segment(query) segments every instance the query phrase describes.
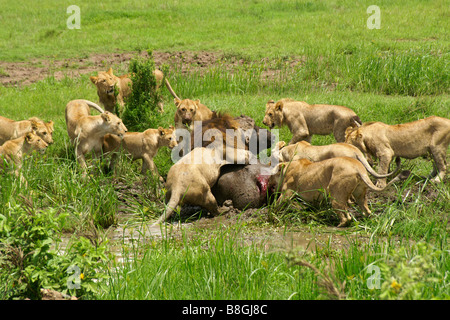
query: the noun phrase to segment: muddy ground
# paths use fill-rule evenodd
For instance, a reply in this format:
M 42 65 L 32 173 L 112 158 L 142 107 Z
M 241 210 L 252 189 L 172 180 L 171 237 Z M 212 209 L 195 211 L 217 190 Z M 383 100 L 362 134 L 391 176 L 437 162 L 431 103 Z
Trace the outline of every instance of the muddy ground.
M 103 54 L 93 54 L 87 57 L 58 60 L 53 58 L 33 59 L 23 62 L 10 62 L 0 61 L 0 83 L 4 86 L 25 86 L 44 79 L 48 77 L 53 77 L 57 80 L 67 77 L 76 77 L 85 74 L 94 74 L 99 71 L 106 71 L 109 66 L 124 72 L 128 69 L 129 60 L 138 56 L 148 57 L 148 51 L 137 52 Z M 224 64 L 231 69 L 237 66 L 243 65 L 250 62 L 243 58 L 231 56 L 218 52 L 196 52 L 186 51 L 170 52 L 154 51 L 152 54 L 156 67 L 160 67 L 165 64 L 183 74 L 195 71 L 205 71 L 218 64 Z M 268 63 L 267 69 L 263 72 L 262 76 L 268 79 L 275 76 L 280 72 L 277 68 L 270 64 L 268 60 L 262 59 L 262 63 Z M 291 67 L 303 63 L 303 58 L 292 57 L 286 63 Z

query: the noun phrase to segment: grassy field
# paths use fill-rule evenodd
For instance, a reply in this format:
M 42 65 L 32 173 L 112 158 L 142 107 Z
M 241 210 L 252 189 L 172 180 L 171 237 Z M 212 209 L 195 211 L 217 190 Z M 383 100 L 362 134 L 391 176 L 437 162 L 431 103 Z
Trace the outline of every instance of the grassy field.
M 357 210 L 352 210 L 355 220 L 348 228 L 336 229 L 337 219 L 328 207 L 317 209 L 292 207 L 281 211 L 270 205 L 257 211 L 250 219 L 242 212 L 242 218 L 208 219 L 207 228 L 198 223 L 184 224 L 175 232 L 170 225 L 161 238 L 142 234 L 136 242 L 111 240 L 116 227 L 139 230 L 151 223 L 163 212 L 163 190 L 152 177 L 140 177 L 137 163 L 120 162 L 118 175 L 96 173 L 82 181 L 65 128 L 64 109 L 68 101 L 81 98 L 99 101 L 89 77 L 97 72 L 56 79 L 51 72 L 68 71 L 83 66 L 77 60 L 93 55 L 146 51 L 177 53 L 214 54 L 219 59 L 201 68 L 193 61 L 167 62 L 170 82 L 180 97 L 198 99 L 212 109 L 251 116 L 261 127 L 266 101 L 288 97 L 309 102 L 344 105 L 353 109 L 363 121 L 380 121 L 391 124 L 407 122 L 433 115 L 450 118 L 449 87 L 449 38 L 445 28 L 450 1 L 377 1 L 381 11 L 381 29 L 369 29 L 367 25 L 369 1 L 164 1 L 107 1 L 100 4 L 79 0 L 81 29 L 67 29 L 67 7 L 75 3 L 56 1 L 29 1 L 26 6 L 17 2 L 0 0 L 0 63 L 25 63 L 25 67 L 34 68 L 67 59 L 69 66 L 56 69 L 50 68 L 50 76 L 28 85 L 0 86 L 0 115 L 17 120 L 35 116 L 55 122 L 54 143 L 43 156 L 33 156 L 25 162 L 23 173 L 29 184 L 25 186 L 8 174 L 1 177 L 0 185 L 0 299 L 23 298 L 40 298 L 39 288 L 50 288 L 86 299 L 283 299 L 450 299 L 448 243 L 450 202 L 449 179 L 435 185 L 424 177 L 433 169 L 429 159 L 402 160 L 403 166 L 414 173 L 409 179 L 396 185 L 384 194 L 369 196 L 373 217 L 363 220 Z M 174 108 L 170 94 L 164 88 L 165 114 L 155 116 L 153 127 L 173 125 Z M 273 245 L 273 239 L 281 235 L 286 240 L 291 232 L 319 242 L 314 248 L 295 242 Z M 171 165 L 169 150 L 162 148 L 155 161 L 162 176 L 166 175 Z M 68 286 L 74 280 L 67 268 L 78 266 L 79 287 Z M 314 136 L 312 144 L 334 143 L 333 136 Z M 119 73 L 127 71 L 127 61 L 111 65 Z M 291 135 L 286 127 L 280 130 L 280 140 L 288 141 Z M 0 65 L 0 78 L 10 76 L 6 70 Z M 62 247 L 59 240 L 69 238 L 69 244 Z M 104 63 L 98 70 L 106 70 L 110 65 Z M 375 279 L 373 270 L 379 270 L 380 277 Z M 122 259 L 113 257 L 119 252 Z

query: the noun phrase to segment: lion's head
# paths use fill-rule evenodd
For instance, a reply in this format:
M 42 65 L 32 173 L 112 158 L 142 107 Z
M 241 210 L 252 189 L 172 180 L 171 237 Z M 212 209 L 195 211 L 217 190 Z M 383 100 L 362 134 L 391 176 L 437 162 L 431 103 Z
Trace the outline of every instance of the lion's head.
M 106 127 L 106 131 L 109 133 L 114 134 L 118 136 L 122 139 L 126 132 L 128 131 L 126 127 L 123 123 L 121 119 L 112 113 L 105 111 L 105 112 L 101 114 L 101 119 L 102 118 Z
M 108 71 L 104 72 L 99 72 L 97 76 L 91 76 L 90 78 L 91 82 L 95 84 L 97 88 L 97 92 L 100 94 L 108 95 L 110 96 L 114 96 L 114 92 L 115 86 L 117 82 L 117 78 L 113 73 L 113 71 L 111 67 Z
M 365 145 L 363 141 L 363 137 L 361 131 L 359 127 L 355 127 L 349 126 L 345 131 L 345 143 L 347 143 L 355 146 L 359 149 L 364 152 L 367 152 Z
M 176 99 L 175 97 L 174 101 L 177 108 L 176 112 L 181 119 L 182 119 L 182 123 L 185 125 L 191 125 L 196 113 L 199 106 L 200 100 L 196 100 L 184 99 L 185 100 Z
M 272 100 L 269 100 L 267 104 L 266 105 L 266 110 L 263 122 L 263 124 L 267 126 L 271 129 L 275 127 L 276 126 L 281 126 L 283 121 L 283 103 L 284 102 L 280 101 L 276 103 Z
M 41 138 L 48 144 L 53 144 L 53 140 L 52 136 L 54 129 L 54 123 L 53 121 L 45 122 L 37 118 L 34 117 L 29 119 L 31 122 L 31 126 L 32 132 L 39 136 Z
M 29 133 L 27 133 L 25 137 L 25 141 L 29 146 L 29 150 L 35 150 L 41 153 L 44 153 L 48 145 L 42 138 L 35 134 L 31 132 Z
M 175 132 L 175 128 L 172 126 L 170 126 L 169 129 L 165 129 L 161 127 L 158 127 L 158 129 L 160 137 L 160 142 L 161 146 L 166 146 L 170 148 L 171 149 L 178 145 Z

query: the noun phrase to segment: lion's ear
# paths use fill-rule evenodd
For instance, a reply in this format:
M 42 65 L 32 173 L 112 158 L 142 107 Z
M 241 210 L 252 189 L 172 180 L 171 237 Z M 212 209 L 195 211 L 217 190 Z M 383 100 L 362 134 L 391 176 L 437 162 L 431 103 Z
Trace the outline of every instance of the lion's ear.
M 113 69 L 112 68 L 109 68 L 108 72 L 107 70 L 107 74 L 111 75 L 112 77 L 113 73 Z
M 275 149 L 276 149 L 280 150 L 286 146 L 286 142 L 284 141 L 279 141 L 276 145 Z
M 165 135 L 165 133 L 164 128 L 163 128 L 160 126 L 158 127 L 159 133 L 161 136 Z
M 37 130 L 38 128 L 38 124 L 35 120 L 31 120 L 31 126 L 32 130 Z
M 106 122 L 112 121 L 111 120 L 110 115 L 108 111 L 105 111 L 105 112 L 101 114 L 102 119 Z
M 94 76 L 90 76 L 90 79 L 92 83 L 96 84 L 98 80 L 98 77 Z
M 283 102 L 280 101 L 276 103 L 275 108 L 276 111 L 282 111 L 283 107 Z
M 174 98 L 174 102 L 176 107 L 178 107 L 181 102 L 181 100 L 177 98 Z
M 345 135 L 346 137 L 351 134 L 352 130 L 353 132 L 354 127 L 350 126 L 348 127 L 347 127 L 345 131 Z
M 170 130 L 174 130 L 175 129 L 173 125 L 170 125 L 169 128 Z
M 275 103 L 274 100 L 270 99 L 272 100 L 270 100 L 266 103 L 270 104 L 274 104 Z
M 50 120 L 50 122 L 49 120 L 46 124 L 49 129 L 53 132 L 54 130 L 54 122 Z
M 200 103 L 200 100 L 198 99 L 193 101 L 195 105 L 196 103 L 197 107 Z
M 33 139 L 33 134 L 31 133 L 27 133 L 25 137 L 26 141 L 29 142 Z

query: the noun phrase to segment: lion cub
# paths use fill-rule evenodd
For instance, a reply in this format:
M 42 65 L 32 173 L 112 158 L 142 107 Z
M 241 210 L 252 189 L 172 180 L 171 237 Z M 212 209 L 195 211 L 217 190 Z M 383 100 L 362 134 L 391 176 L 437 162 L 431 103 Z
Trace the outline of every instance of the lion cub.
M 194 121 L 203 121 L 211 119 L 213 116 L 214 112 L 212 111 L 206 106 L 200 103 L 200 100 L 193 100 L 187 99 L 181 100 L 175 97 L 174 102 L 177 108 L 174 118 L 175 126 L 176 129 L 187 129 L 192 132 L 194 125 Z
M 450 119 L 434 116 L 404 124 L 392 125 L 385 124 L 381 122 L 369 122 L 357 127 L 349 127 L 346 131 L 346 142 L 359 148 L 361 151 L 379 159 L 379 172 L 385 175 L 394 156 L 412 159 L 431 153 L 436 166 L 430 174 L 430 178 L 434 177 L 433 182 L 443 181 L 446 173 L 446 160 L 447 152 L 450 142 Z M 377 186 L 383 187 L 387 182 L 383 179 L 378 181 Z
M 268 101 L 266 108 L 263 124 L 267 126 L 271 129 L 275 126 L 280 127 L 287 125 L 290 131 L 294 135 L 288 144 L 293 144 L 299 141 L 304 140 L 311 142 L 311 138 L 313 134 L 326 135 L 333 133 L 337 142 L 345 142 L 345 131 L 347 127 L 354 125 L 354 121 L 361 123 L 359 118 L 354 111 L 344 106 L 328 105 L 311 105 L 302 101 L 296 101 L 289 99 L 283 99 L 275 103 L 273 100 Z
M 103 137 L 109 133 L 114 134 L 122 138 L 127 130 L 121 119 L 115 115 L 107 111 L 103 111 L 97 104 L 87 100 L 72 100 L 67 105 L 65 111 L 65 115 L 67 130 L 70 140 L 75 146 L 75 152 L 77 160 L 86 174 L 87 167 L 85 157 L 86 154 L 94 150 L 94 156 L 98 156 L 102 153 Z M 90 106 L 101 113 L 100 115 L 90 115 Z
M 23 156 L 30 153 L 35 150 L 40 152 L 41 154 L 44 153 L 48 145 L 42 138 L 32 132 L 30 132 L 20 137 L 12 140 L 7 141 L 0 146 L 0 169 L 5 169 L 7 163 L 14 165 L 14 172 L 17 177 L 19 174 L 19 170 L 21 169 Z
M 289 163 L 280 163 L 274 170 L 278 170 L 269 180 L 269 188 L 280 186 L 281 197 L 278 200 L 279 202 L 290 197 L 296 192 L 303 200 L 310 202 L 321 201 L 324 197 L 324 192 L 330 197 L 332 208 L 338 216 L 340 220 L 338 227 L 342 227 L 347 225 L 351 221 L 351 217 L 348 212 L 348 203 L 352 194 L 356 203 L 361 209 L 364 215 L 371 215 L 367 202 L 366 194 L 368 188 L 379 193 L 385 188 L 378 188 L 371 181 L 363 165 L 357 160 L 347 157 L 338 157 L 316 162 L 312 162 L 306 159 L 295 160 Z M 409 175 L 409 171 L 404 171 L 390 181 L 386 187 L 402 179 L 406 179 Z
M 15 139 L 24 135 L 30 132 L 34 133 L 41 137 L 46 143 L 51 144 L 54 142 L 52 136 L 54 129 L 54 121 L 45 122 L 40 119 L 36 117 L 31 118 L 27 120 L 16 121 L 0 116 L 0 145 L 9 140 Z
M 272 155 L 278 158 L 279 162 L 287 162 L 304 158 L 314 162 L 316 162 L 331 158 L 340 157 L 349 157 L 360 161 L 369 173 L 376 178 L 385 178 L 397 173 L 400 170 L 401 160 L 398 156 L 396 159 L 396 170 L 387 174 L 379 174 L 372 168 L 363 154 L 357 147 L 346 143 L 338 143 L 326 145 L 315 146 L 306 141 L 301 141 L 291 145 L 286 145 L 285 141 L 281 141 L 276 144 L 276 147 Z
M 212 148 L 199 147 L 194 149 L 183 157 L 170 168 L 167 177 L 165 187 L 167 191 L 165 197 L 167 206 L 166 211 L 158 220 L 155 224 L 162 223 L 171 216 L 176 209 L 178 205 L 186 204 L 197 205 L 206 209 L 211 213 L 215 215 L 219 213 L 218 207 L 216 199 L 212 193 L 211 188 L 219 178 L 221 167 L 226 164 L 231 163 L 224 159 L 222 151 Z M 253 160 L 251 152 L 244 150 L 239 159 L 235 158 L 234 161 L 238 161 L 238 163 L 248 163 Z
M 171 149 L 178 145 L 177 144 L 174 127 L 170 126 L 168 130 L 161 127 L 157 129 L 148 129 L 143 132 L 126 132 L 122 140 L 117 135 L 109 134 L 105 135 L 103 139 L 103 154 L 111 153 L 111 167 L 113 170 L 117 156 L 117 152 L 122 148 L 127 154 L 131 155 L 133 160 L 142 159 L 142 166 L 141 173 L 145 174 L 147 170 L 151 170 L 154 174 L 159 175 L 157 168 L 153 160 L 159 149 L 161 147 L 165 146 Z M 164 181 L 160 175 L 159 177 L 160 181 Z
M 114 112 L 116 102 L 123 110 L 126 98 L 132 93 L 132 81 L 128 74 L 117 77 L 114 74 L 111 67 L 107 72 L 99 72 L 97 76 L 91 76 L 90 79 L 93 84 L 97 87 L 97 92 L 100 101 L 108 112 Z M 160 87 L 164 79 L 164 82 L 167 88 L 174 98 L 178 98 L 171 86 L 168 80 L 164 78 L 164 75 L 161 71 L 156 69 L 153 73 L 156 80 L 156 90 Z M 160 112 L 164 112 L 162 101 L 158 105 Z M 118 92 L 116 97 L 115 92 L 116 87 Z

